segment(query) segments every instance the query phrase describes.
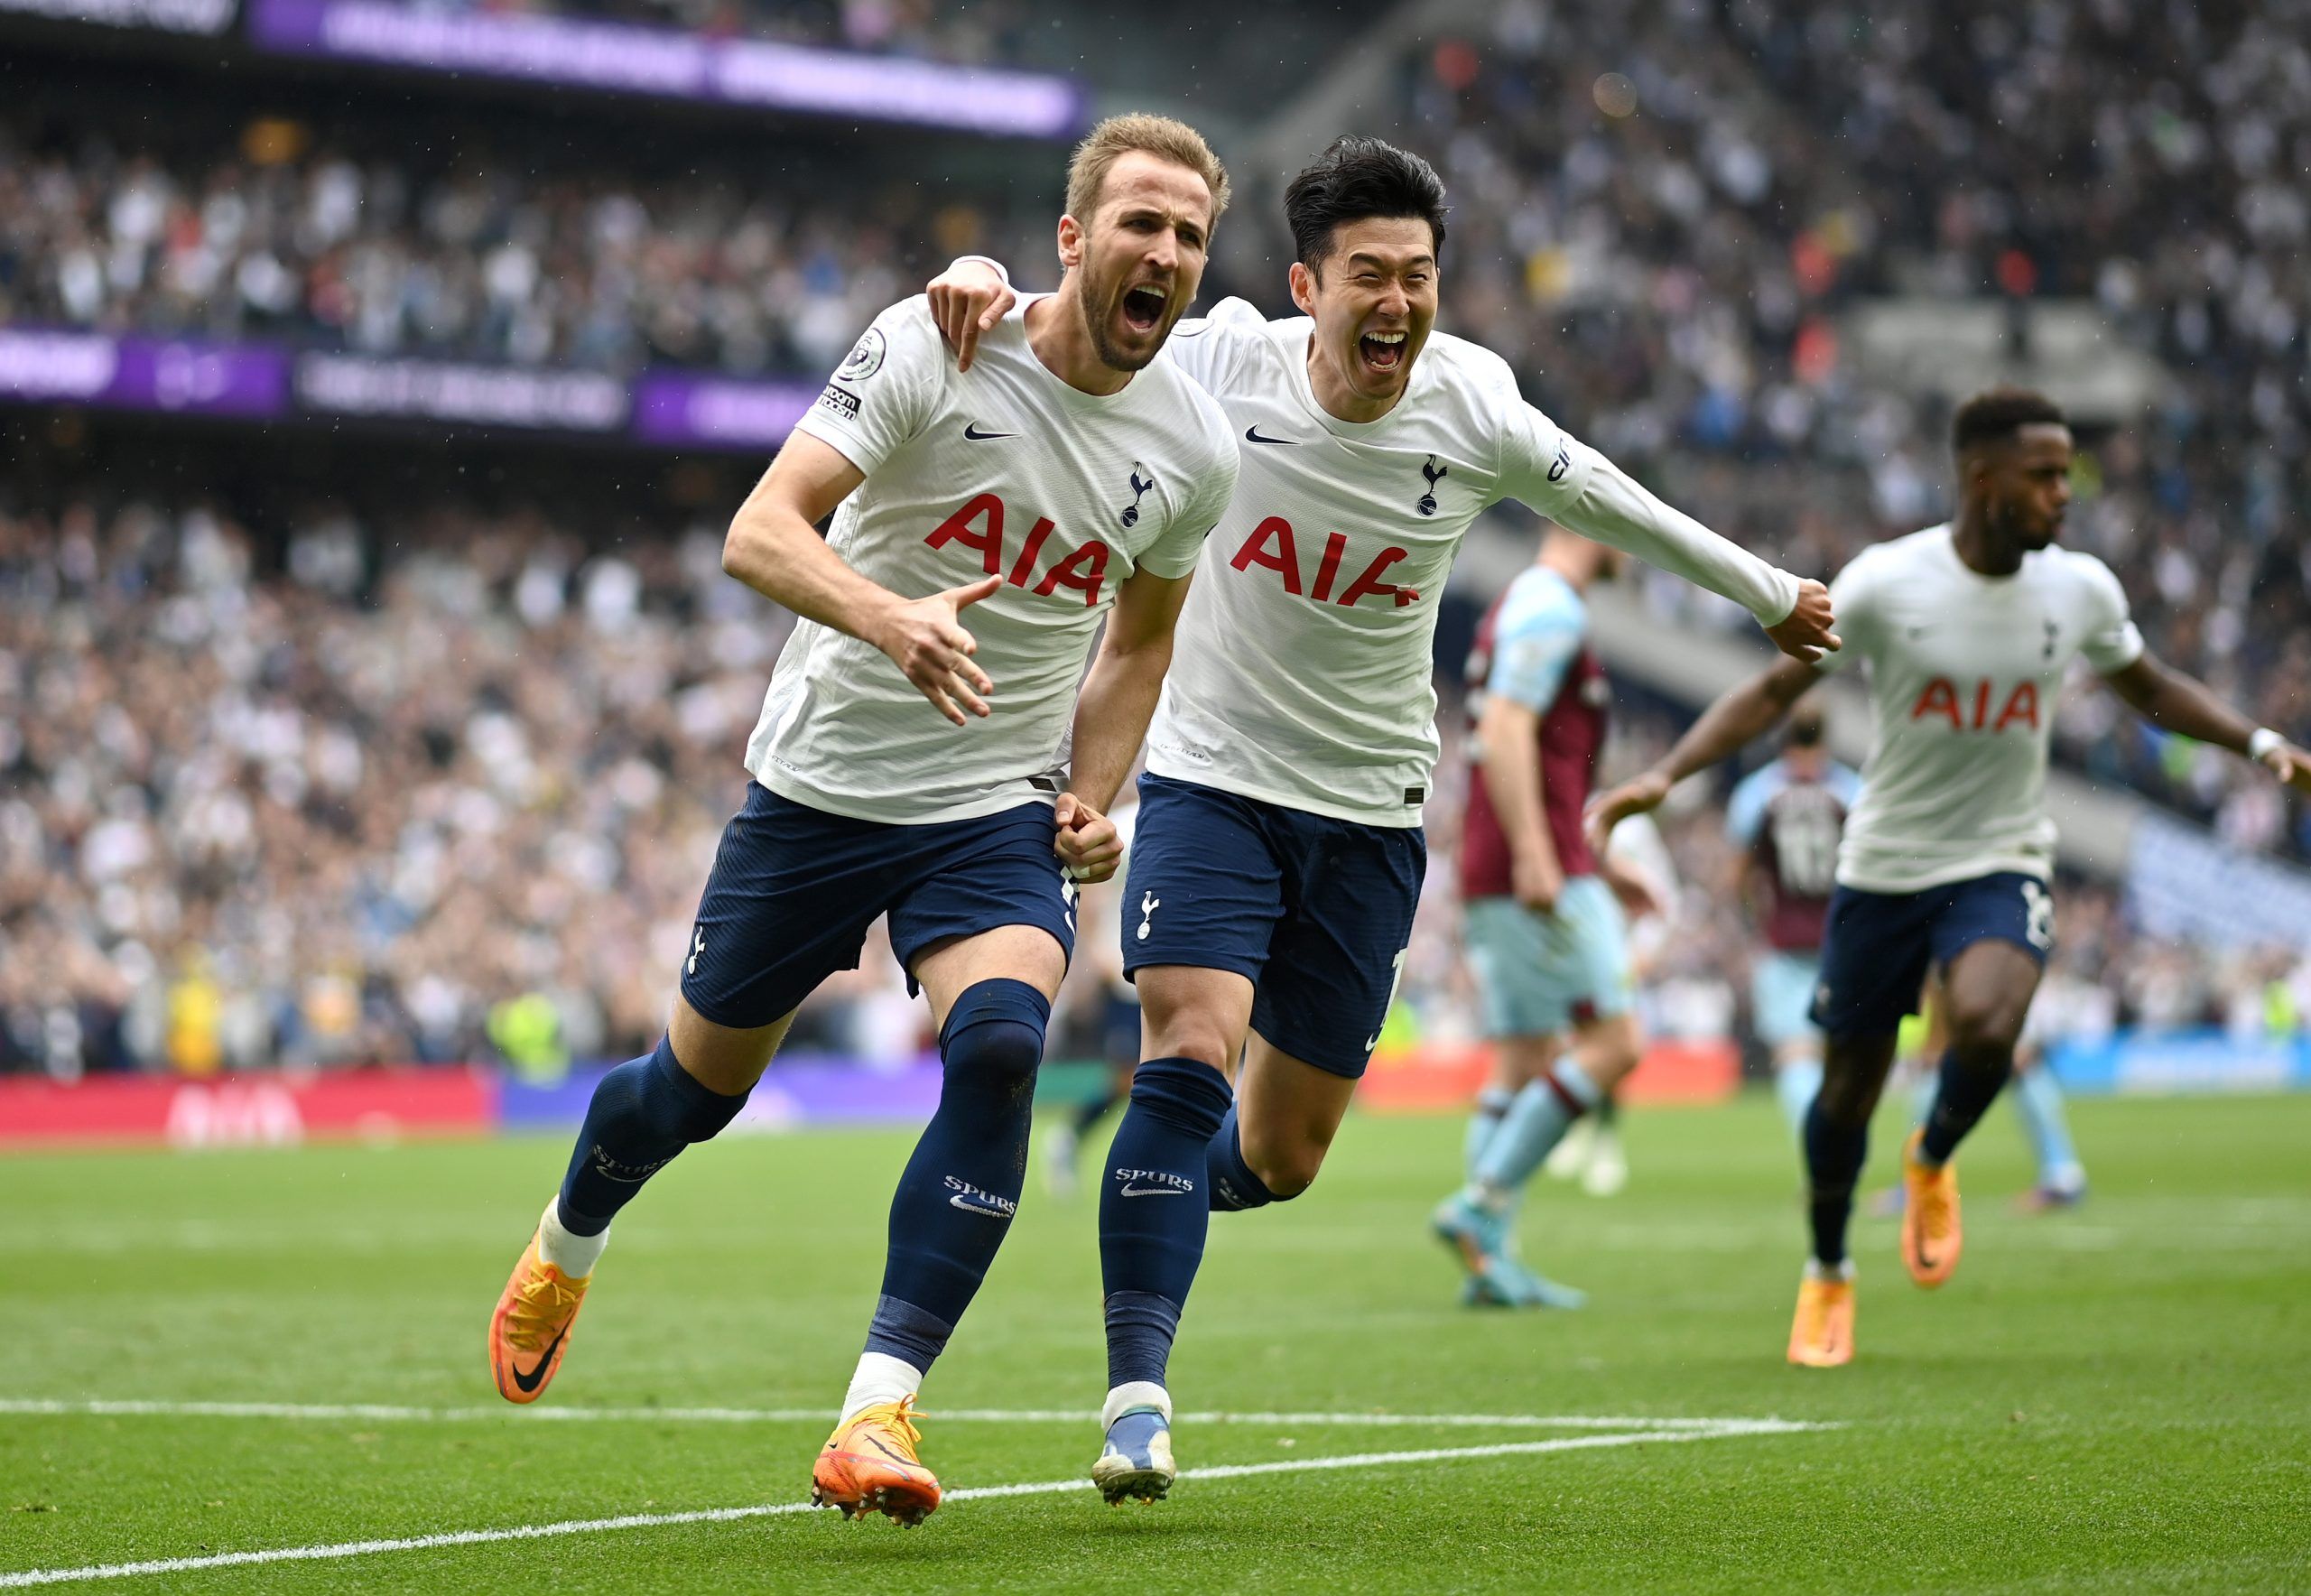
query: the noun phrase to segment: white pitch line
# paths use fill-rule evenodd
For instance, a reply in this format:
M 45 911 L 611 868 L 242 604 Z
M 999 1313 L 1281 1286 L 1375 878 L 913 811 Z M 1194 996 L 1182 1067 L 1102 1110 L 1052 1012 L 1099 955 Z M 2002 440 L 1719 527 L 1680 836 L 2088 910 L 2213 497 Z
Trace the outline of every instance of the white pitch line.
M 808 1503 L 791 1502 L 655 1514 L 636 1514 L 528 1526 L 105 1564 L 0 1573 L 0 1590 L 283 1563 L 334 1560 L 389 1553 L 566 1536 L 580 1534 L 742 1520 L 811 1511 Z M 1722 1421 L 1711 1429 L 1657 1429 L 1517 1443 L 1305 1458 L 1276 1462 L 1213 1466 L 1181 1471 L 1182 1480 L 1222 1480 L 1276 1474 L 1383 1467 L 1754 1435 L 1795 1434 L 1838 1428 L 1834 1425 L 1766 1419 Z M 1089 1490 L 1081 1478 L 963 1489 L 945 1492 L 943 1504 Z
M 435 1407 L 367 1404 L 310 1405 L 245 1401 L 0 1399 L 0 1415 L 220 1417 L 322 1422 L 544 1422 L 823 1423 L 831 1417 L 828 1408 L 781 1408 L 497 1406 Z M 1176 1422 L 1290 1427 L 1498 1428 L 1621 1430 L 1635 1427 L 1710 1430 L 1746 1421 L 1716 1417 L 1660 1417 L 1643 1415 L 1431 1414 L 1331 1412 L 1182 1413 Z M 927 1420 L 971 1423 L 1095 1423 L 1100 1415 L 1095 1410 L 961 1408 L 918 1409 Z

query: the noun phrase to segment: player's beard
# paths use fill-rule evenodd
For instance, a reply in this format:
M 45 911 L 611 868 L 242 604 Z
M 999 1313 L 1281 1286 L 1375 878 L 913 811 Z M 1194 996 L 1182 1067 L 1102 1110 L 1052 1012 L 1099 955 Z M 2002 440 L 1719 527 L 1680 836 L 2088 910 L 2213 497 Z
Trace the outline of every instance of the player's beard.
M 1103 365 L 1117 371 L 1136 372 L 1154 361 L 1177 317 L 1171 296 L 1167 296 L 1166 319 L 1158 325 L 1152 343 L 1144 350 L 1128 348 L 1116 342 L 1112 329 L 1120 312 L 1122 297 L 1130 285 L 1124 276 L 1104 277 L 1097 274 L 1088 258 L 1080 269 L 1078 303 L 1094 351 Z

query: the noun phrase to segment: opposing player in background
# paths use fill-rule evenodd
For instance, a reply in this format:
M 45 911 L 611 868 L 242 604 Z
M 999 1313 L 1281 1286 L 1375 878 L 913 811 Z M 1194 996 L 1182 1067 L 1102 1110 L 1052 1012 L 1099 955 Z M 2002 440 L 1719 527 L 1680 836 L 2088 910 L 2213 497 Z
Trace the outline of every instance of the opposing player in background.
M 503 1396 L 533 1401 L 556 1372 L 615 1214 L 673 1157 L 728 1125 L 765 1069 L 802 998 L 835 970 L 855 967 L 870 923 L 887 914 L 894 955 L 931 1001 L 944 1072 L 941 1101 L 896 1187 L 881 1294 L 836 1428 L 814 1469 L 813 1500 L 914 1524 L 939 1505 L 938 1481 L 919 1461 L 913 1399 L 990 1266 L 1021 1195 L 1043 1035 L 1073 939 L 1072 882 L 1109 874 L 1119 850 L 1103 811 L 1131 766 L 1171 654 L 1173 629 L 1202 543 L 1233 489 L 1236 448 L 1218 406 L 1156 355 L 1197 289 L 1211 230 L 1228 199 L 1225 172 L 1192 128 L 1139 116 L 1101 124 L 1076 152 L 1057 241 L 1065 273 L 1058 293 L 1030 299 L 988 336 L 970 373 L 953 371 L 921 297 L 877 316 L 733 521 L 725 569 L 803 617 L 782 653 L 745 760 L 753 783 L 723 838 L 700 908 L 670 1031 L 653 1053 L 611 1071 L 595 1092 L 562 1186 L 510 1280 L 490 1326 L 490 1361 Z
M 1626 563 L 1619 550 L 1555 529 L 1544 537 L 1537 562 L 1515 579 L 1480 624 L 1469 669 L 1474 726 L 1461 859 L 1464 942 L 1476 977 L 1495 1062 L 1468 1137 L 1466 1185 L 1436 1211 L 1432 1225 L 1467 1269 L 1462 1300 L 1522 1306 L 1579 1307 L 1583 1295 L 1536 1275 L 1515 1257 L 1508 1233 L 1527 1182 L 1574 1122 L 1596 1109 L 1638 1062 L 1641 1050 L 1620 894 L 1644 892 L 1633 878 L 1614 882 L 1612 861 L 1583 834 L 1582 818 L 1605 739 L 1611 694 L 1602 664 L 1590 645 L 1585 591 Z
M 2166 729 L 2251 756 L 2288 784 L 2311 792 L 2311 757 L 2147 654 L 2117 580 L 2097 558 L 2056 546 L 2071 493 L 2072 437 L 2060 408 L 2037 393 L 2000 387 L 1968 399 L 1954 418 L 1960 509 L 1954 521 L 1867 549 L 1844 568 L 1832 589 L 1849 647 L 1815 664 L 1778 664 L 1723 694 L 1653 769 L 1599 800 L 1592 829 L 1658 804 L 1675 783 L 1728 756 L 1776 723 L 1823 673 L 1857 658 L 1868 665 L 1876 733 L 1841 850 L 1813 1016 L 1826 1034 L 1824 1078 L 1804 1125 L 1812 1238 L 1787 1351 L 1794 1364 L 1842 1365 L 1853 1357 L 1854 1276 L 1846 1235 L 1870 1117 L 1892 1060 L 1900 1021 L 1916 1009 L 1928 969 L 1940 971 L 1947 1035 L 1931 1116 L 1905 1146 L 1901 1255 L 1917 1285 L 1940 1286 L 1957 1266 L 1963 1239 L 1953 1154 L 2010 1076 L 2016 1045 L 2054 935 L 2050 878 L 2056 832 L 2043 799 L 2054 703 L 2073 659 L 2081 657 L 2139 712 Z
M 1665 505 L 1522 399 L 1505 360 L 1434 329 L 1445 207 L 1442 183 L 1425 161 L 1373 138 L 1344 138 L 1293 180 L 1285 204 L 1296 256 L 1288 276 L 1298 317 L 1272 322 L 1239 301 L 1181 328 L 1166 356 L 1220 400 L 1241 442 L 1244 472 L 1224 523 L 1208 545 L 1149 741 L 1127 901 L 1125 960 L 1145 1003 L 1145 1052 L 1110 1155 L 1100 1211 L 1110 1387 L 1095 1480 L 1109 1499 L 1160 1497 L 1174 1479 L 1165 1367 L 1206 1239 L 1207 1209 L 1247 1210 L 1299 1195 L 1314 1178 L 1382 1026 L 1403 960 L 1425 861 L 1420 816 L 1437 749 L 1430 658 L 1439 597 L 1463 534 L 1485 509 L 1511 499 L 1740 602 L 1784 648 L 1807 655 L 1834 645 L 1825 590 L 1780 571 Z M 960 363 L 1007 290 L 984 263 L 961 261 L 932 286 Z
M 1752 1016 L 1757 1036 L 1770 1051 L 1777 1096 L 1794 1133 L 1799 1133 L 1823 1076 L 1823 1039 L 1809 1013 L 1820 971 L 1820 951 L 1835 879 L 1837 854 L 1846 819 L 1861 790 L 1858 774 L 1832 757 L 1825 744 L 1825 715 L 1817 699 L 1800 700 L 1787 722 L 1781 754 L 1740 782 L 1730 798 L 1726 820 L 1728 839 L 1742 850 L 1737 888 L 1752 908 L 1763 945 L 1751 960 Z

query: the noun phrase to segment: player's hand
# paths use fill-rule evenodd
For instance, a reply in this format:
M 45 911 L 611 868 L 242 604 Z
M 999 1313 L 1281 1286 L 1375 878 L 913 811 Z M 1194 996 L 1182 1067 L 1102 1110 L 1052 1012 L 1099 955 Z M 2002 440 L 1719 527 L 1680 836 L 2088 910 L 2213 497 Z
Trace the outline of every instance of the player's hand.
M 1124 854 L 1120 836 L 1113 821 L 1073 793 L 1062 793 L 1055 803 L 1054 818 L 1058 828 L 1053 846 L 1071 878 L 1080 884 L 1094 884 L 1110 879 Z
M 1835 621 L 1827 587 L 1815 580 L 1801 580 L 1797 600 L 1790 615 L 1777 625 L 1764 628 L 1768 636 L 1782 652 L 1810 663 L 1817 663 L 1829 653 L 1842 648 L 1842 639 L 1832 629 Z
M 2311 754 L 2291 743 L 2283 742 L 2264 756 L 2261 762 L 2283 784 L 2307 793 L 2311 793 Z
M 1635 813 L 1648 812 L 1659 806 L 1673 784 L 1666 775 L 1657 770 L 1650 770 L 1592 799 L 1584 818 L 1584 831 L 1592 849 L 1601 858 L 1611 831 L 1623 820 Z
M 970 659 L 977 650 L 976 640 L 959 620 L 961 610 L 996 592 L 1003 579 L 992 576 L 896 606 L 870 640 L 896 663 L 908 679 L 953 725 L 968 725 L 968 716 L 986 717 L 992 712 L 987 698 L 994 692 L 994 683 Z
M 1639 874 L 1601 856 L 1601 873 L 1630 921 L 1657 914 L 1666 916 L 1669 907 L 1655 891 L 1652 884 Z
M 979 338 L 997 325 L 1016 302 L 1017 296 L 987 264 L 974 260 L 952 264 L 927 285 L 929 308 L 944 339 L 956 355 L 958 371 L 967 371 L 971 365 Z
M 1526 908 L 1543 914 L 1554 914 L 1565 883 L 1562 869 L 1555 861 L 1518 857 L 1512 861 L 1511 886 L 1516 900 Z

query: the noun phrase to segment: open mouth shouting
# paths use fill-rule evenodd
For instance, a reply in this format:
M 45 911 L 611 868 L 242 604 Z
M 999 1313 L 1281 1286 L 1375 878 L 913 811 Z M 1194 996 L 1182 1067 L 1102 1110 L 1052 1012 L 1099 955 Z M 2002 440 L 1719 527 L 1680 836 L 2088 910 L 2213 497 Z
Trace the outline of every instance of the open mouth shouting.
M 1143 334 L 1153 332 L 1161 327 L 1169 301 L 1169 291 L 1160 283 L 1147 283 L 1135 285 L 1126 291 L 1121 299 L 1120 310 L 1124 321 L 1133 331 Z
M 1407 332 L 1399 329 L 1369 331 L 1360 336 L 1358 348 L 1360 361 L 1372 374 L 1393 375 L 1403 369 L 1408 348 Z

